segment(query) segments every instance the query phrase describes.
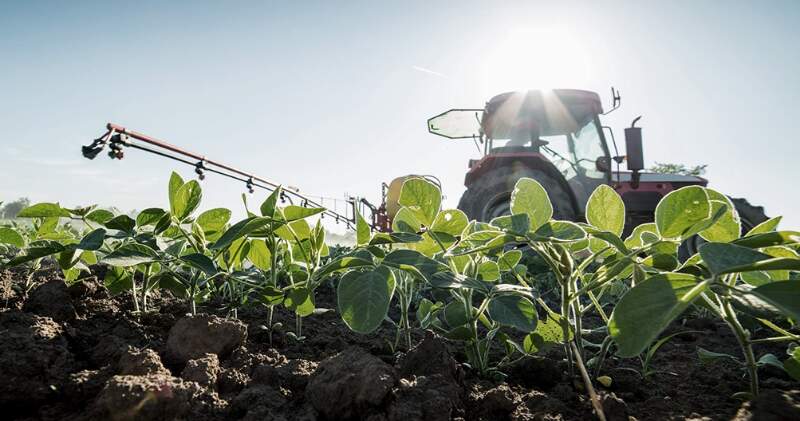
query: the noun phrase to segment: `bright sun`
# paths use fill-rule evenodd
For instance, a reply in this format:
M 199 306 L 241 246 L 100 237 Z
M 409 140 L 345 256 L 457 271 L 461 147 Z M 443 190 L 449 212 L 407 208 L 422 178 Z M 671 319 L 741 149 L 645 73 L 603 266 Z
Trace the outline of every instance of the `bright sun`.
M 486 79 L 489 91 L 496 92 L 533 88 L 564 88 L 577 87 L 588 82 L 591 66 L 590 57 L 583 45 L 577 40 L 574 33 L 566 28 L 558 27 L 545 27 L 543 28 L 518 28 L 508 30 L 505 37 L 501 37 L 496 46 L 489 55 L 486 65 Z

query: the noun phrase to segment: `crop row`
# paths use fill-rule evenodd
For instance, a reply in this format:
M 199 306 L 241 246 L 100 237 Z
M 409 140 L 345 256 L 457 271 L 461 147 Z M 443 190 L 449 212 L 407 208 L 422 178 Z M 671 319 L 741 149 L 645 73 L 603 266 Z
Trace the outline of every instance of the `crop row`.
M 556 346 L 563 347 L 571 375 L 580 375 L 595 402 L 591 378 L 601 378 L 607 357 L 641 358 L 643 377 L 653 373 L 648 364 L 656 350 L 671 337 L 661 337 L 663 330 L 686 311 L 700 311 L 724 321 L 737 337 L 749 383 L 749 396 L 758 395 L 758 366 L 771 363 L 800 380 L 800 339 L 794 324 L 800 320 L 800 256 L 800 232 L 777 230 L 780 218 L 772 218 L 742 235 L 740 220 L 730 199 L 716 191 L 698 186 L 684 187 L 665 196 L 656 209 L 654 222 L 635 227 L 625 239 L 625 207 L 619 195 L 609 186 L 599 186 L 588 201 L 584 223 L 552 220 L 553 209 L 545 189 L 533 179 L 519 179 L 512 193 L 511 214 L 486 222 L 471 221 L 458 209 L 441 209 L 441 193 L 435 185 L 421 178 L 407 179 L 402 188 L 392 233 L 374 233 L 362 217 L 356 214 L 356 246 L 348 250 L 328 248 L 322 223 L 308 223 L 324 209 L 279 205 L 281 190 L 277 189 L 253 212 L 244 200 L 247 218 L 232 224 L 229 209 L 219 208 L 197 213 L 203 195 L 199 184 L 172 173 L 169 183 L 169 209 L 148 208 L 133 218 L 94 207 L 67 209 L 53 203 L 39 203 L 22 210 L 18 217 L 30 220 L 0 227 L 3 267 L 24 265 L 29 268 L 25 291 L 32 286 L 32 276 L 46 257 L 56 260 L 69 284 L 89 272 L 89 265 L 106 264 L 105 286 L 114 294 L 129 292 L 137 312 L 151 311 L 147 296 L 158 287 L 186 300 L 193 313 L 199 304 L 221 303 L 232 318 L 245 305 L 262 305 L 269 310 L 265 325 L 273 330 L 272 313 L 280 305 L 297 314 L 292 337 L 303 341 L 302 320 L 321 311 L 314 302 L 317 289 L 328 281 L 335 285 L 338 310 L 344 323 L 355 332 L 370 333 L 386 322 L 396 329 L 394 347 L 412 347 L 411 329 L 429 329 L 463 345 L 468 365 L 480 375 L 499 377 L 506 365 Z M 548 299 L 540 276 L 523 263 L 532 256 L 547 267 L 556 299 Z M 698 253 L 681 262 L 678 258 L 679 244 L 695 235 L 705 240 Z M 769 354 L 757 358 L 754 346 L 766 342 L 787 344 L 787 356 L 781 359 Z M 602 326 L 588 329 L 583 322 L 590 315 L 603 321 Z M 702 358 L 738 358 L 700 349 Z M 586 340 L 587 335 L 600 333 L 605 339 L 598 344 Z

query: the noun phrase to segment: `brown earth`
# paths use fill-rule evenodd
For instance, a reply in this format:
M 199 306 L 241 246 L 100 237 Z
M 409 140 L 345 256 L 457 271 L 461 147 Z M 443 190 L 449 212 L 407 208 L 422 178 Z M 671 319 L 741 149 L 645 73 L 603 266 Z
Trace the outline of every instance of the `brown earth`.
M 93 276 L 67 288 L 55 270 L 37 273 L 37 284 L 26 296 L 20 288 L 25 274 L 20 271 L 0 272 L 0 413 L 3 419 L 48 420 L 170 420 L 174 419 L 317 420 L 363 419 L 372 421 L 395 420 L 572 420 L 595 419 L 581 384 L 569 380 L 561 351 L 556 349 L 541 357 L 525 359 L 508 368 L 505 381 L 479 379 L 460 363 L 465 359 L 457 344 L 446 342 L 431 333 L 415 332 L 412 351 L 392 353 L 389 344 L 395 333 L 388 325 L 371 335 L 358 335 L 348 330 L 334 311 L 303 319 L 304 340 L 299 342 L 280 331 L 271 333 L 263 326 L 267 312 L 261 308 L 241 308 L 238 321 L 203 306 L 199 316 L 187 316 L 187 303 L 157 291 L 149 300 L 156 312 L 134 315 L 130 296 L 110 297 L 101 283 Z M 701 332 L 680 335 L 661 348 L 652 363 L 658 372 L 644 380 L 635 370 L 639 361 L 608 359 L 602 373 L 613 379 L 609 388 L 597 384 L 608 420 L 651 420 L 674 419 L 713 420 L 767 420 L 800 419 L 800 391 L 783 372 L 768 367 L 761 370 L 763 393 L 753 402 L 743 403 L 731 396 L 747 387 L 742 371 L 731 361 L 703 365 L 698 360 L 696 347 L 739 356 L 734 338 L 723 324 L 694 317 L 670 328 L 670 332 L 693 330 Z M 321 286 L 316 300 L 319 307 L 335 308 L 333 294 L 328 286 Z M 294 326 L 293 314 L 278 308 L 274 318 L 284 326 Z M 782 357 L 782 347 L 758 349 Z

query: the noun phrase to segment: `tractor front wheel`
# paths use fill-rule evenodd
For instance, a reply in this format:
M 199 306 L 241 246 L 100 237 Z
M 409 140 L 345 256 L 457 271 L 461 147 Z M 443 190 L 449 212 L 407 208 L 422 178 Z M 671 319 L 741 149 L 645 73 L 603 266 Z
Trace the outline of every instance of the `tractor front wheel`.
M 496 217 L 510 214 L 510 198 L 517 180 L 524 177 L 532 178 L 539 182 L 546 190 L 553 206 L 555 219 L 575 221 L 576 213 L 569 195 L 554 178 L 550 177 L 543 171 L 526 167 L 517 168 L 513 167 L 501 167 L 487 173 L 474 182 L 461 197 L 458 208 L 465 212 L 469 218 L 487 222 Z

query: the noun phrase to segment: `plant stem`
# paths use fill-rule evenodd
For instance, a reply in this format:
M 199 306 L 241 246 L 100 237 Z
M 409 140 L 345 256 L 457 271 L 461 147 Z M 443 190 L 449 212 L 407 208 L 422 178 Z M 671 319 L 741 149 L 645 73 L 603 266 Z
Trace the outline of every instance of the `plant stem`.
M 595 378 L 599 377 L 602 366 L 604 362 L 609 349 L 613 341 L 611 335 L 606 336 L 606 337 L 601 345 L 601 348 L 598 355 L 598 359 L 595 366 L 594 373 Z
M 273 342 L 272 336 L 273 330 L 273 322 L 274 306 L 268 306 L 268 329 L 269 337 L 268 341 L 270 346 L 272 346 Z
M 132 275 L 131 278 L 131 288 L 132 296 L 134 304 L 134 308 L 137 313 L 140 311 L 138 299 L 137 294 L 135 276 Z M 135 271 L 134 274 L 135 275 Z
M 747 331 L 743 328 L 735 314 L 729 299 L 725 296 L 722 308 L 725 316 L 724 320 L 731 328 L 735 334 L 744 355 L 746 362 L 746 366 L 748 373 L 751 394 L 755 397 L 759 395 L 759 384 L 757 368 L 757 363 L 755 357 Z
M 795 336 L 782 336 L 778 337 L 773 337 L 757 339 L 752 339 L 748 341 L 750 344 L 765 343 L 769 343 L 789 341 L 797 341 L 799 338 Z
M 302 337 L 302 318 L 300 315 L 296 315 L 296 332 L 298 339 Z
M 569 338 L 569 311 L 570 307 L 569 300 L 569 288 L 567 283 L 561 283 L 562 298 L 561 307 L 561 316 L 562 334 L 564 339 L 565 349 L 565 353 L 567 357 L 570 378 L 574 378 L 574 373 L 572 349 L 570 345 L 571 342 Z
M 582 378 L 597 416 L 600 421 L 607 421 L 603 410 L 602 405 L 589 377 L 586 369 L 581 358 L 577 348 L 573 342 L 569 342 L 576 356 L 576 361 Z

